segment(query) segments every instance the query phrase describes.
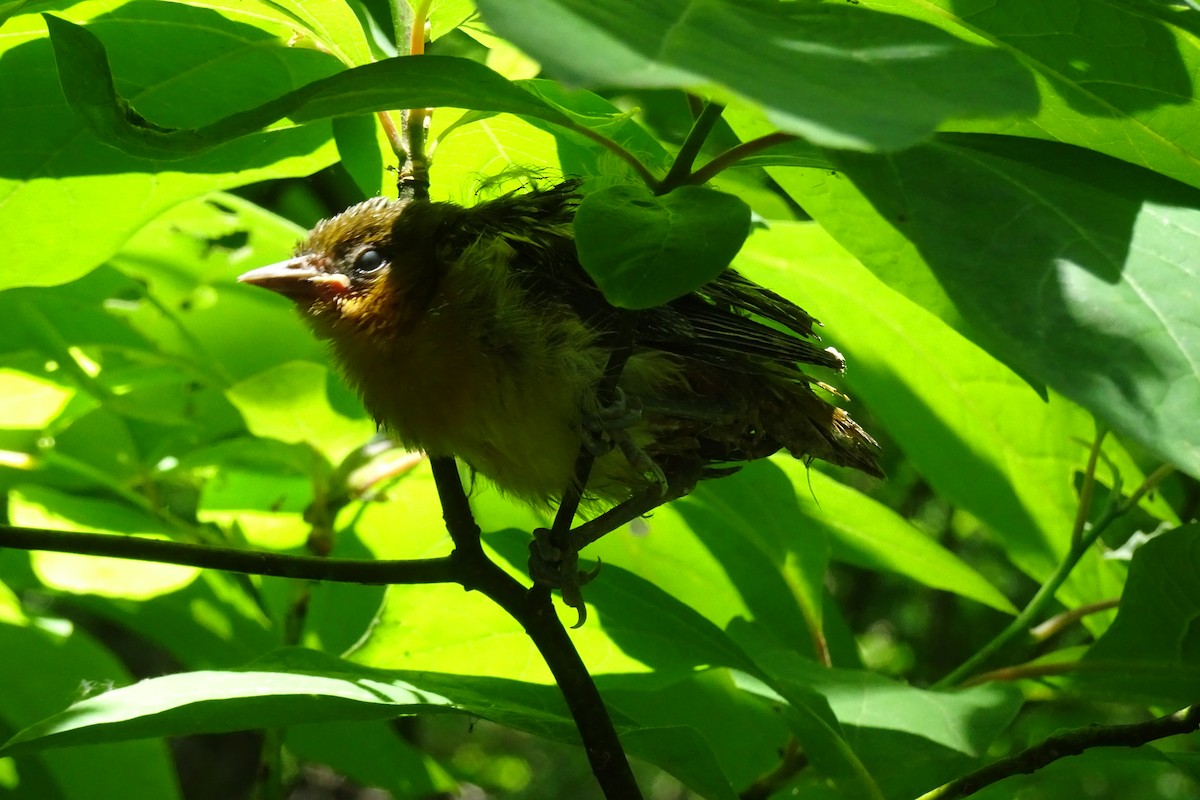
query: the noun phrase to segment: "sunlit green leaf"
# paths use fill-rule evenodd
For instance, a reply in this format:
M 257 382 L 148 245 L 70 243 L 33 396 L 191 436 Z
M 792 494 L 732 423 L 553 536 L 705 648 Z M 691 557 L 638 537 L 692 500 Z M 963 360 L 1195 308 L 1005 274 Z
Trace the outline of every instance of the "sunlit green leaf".
M 32 557 L 33 568 L 46 585 L 69 592 L 90 593 L 113 597 L 143 600 L 180 589 L 195 579 L 200 570 L 191 567 L 53 552 L 35 552 Z M 9 493 L 9 515 L 14 524 L 59 530 L 133 534 L 165 539 L 170 528 L 141 511 L 108 501 L 72 496 L 43 487 L 31 485 Z

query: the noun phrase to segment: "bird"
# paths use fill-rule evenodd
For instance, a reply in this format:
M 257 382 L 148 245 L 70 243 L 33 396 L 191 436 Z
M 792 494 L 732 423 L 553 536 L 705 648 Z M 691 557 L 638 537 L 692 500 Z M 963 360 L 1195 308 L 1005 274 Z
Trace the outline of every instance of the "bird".
M 691 293 L 632 315 L 612 307 L 580 264 L 572 226 L 581 198 L 579 182 L 568 180 L 554 185 L 528 187 L 468 206 L 411 197 L 369 199 L 317 224 L 288 260 L 245 272 L 239 280 L 289 297 L 316 336 L 328 342 L 332 358 L 385 433 L 403 446 L 435 456 L 455 456 L 507 494 L 539 507 L 552 507 L 576 480 L 576 463 L 582 449 L 596 455 L 586 487 L 575 486 L 588 503 L 613 506 L 657 484 L 690 475 L 694 481 L 730 474 L 740 464 L 785 450 L 808 463 L 815 458 L 882 478 L 876 441 L 831 399 L 841 395 L 801 366 L 841 372 L 846 364 L 836 348 L 820 346 L 813 328 L 819 323 L 796 304 L 729 268 Z M 628 354 L 611 397 L 599 391 L 613 352 L 624 346 Z

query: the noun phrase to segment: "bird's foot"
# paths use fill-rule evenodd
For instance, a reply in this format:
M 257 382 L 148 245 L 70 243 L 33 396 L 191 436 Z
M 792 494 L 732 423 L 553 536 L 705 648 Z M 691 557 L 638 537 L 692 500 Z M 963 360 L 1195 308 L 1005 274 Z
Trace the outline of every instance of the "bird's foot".
M 640 398 L 626 396 L 619 387 L 615 391 L 614 400 L 590 414 L 585 414 L 584 445 L 593 456 L 603 456 L 615 449 L 620 450 L 630 465 L 639 473 L 646 476 L 665 493 L 669 484 L 662 469 L 634 440 L 628 430 L 642 419 L 643 404 Z
M 643 408 L 640 398 L 626 396 L 619 387 L 614 390 L 614 397 L 610 403 L 587 410 L 583 415 L 584 423 L 583 427 L 584 445 L 592 455 L 599 457 L 608 453 L 616 446 L 618 436 L 626 431 L 641 420 Z
M 593 580 L 599 573 L 601 566 L 599 562 L 592 570 L 582 572 L 579 568 L 579 550 L 569 532 L 560 535 L 549 529 L 539 528 L 534 531 L 534 538 L 530 545 L 529 569 L 532 580 L 537 584 L 559 590 L 566 605 L 577 610 L 577 622 L 571 628 L 580 628 L 585 622 L 587 617 L 586 606 L 582 597 L 582 587 Z

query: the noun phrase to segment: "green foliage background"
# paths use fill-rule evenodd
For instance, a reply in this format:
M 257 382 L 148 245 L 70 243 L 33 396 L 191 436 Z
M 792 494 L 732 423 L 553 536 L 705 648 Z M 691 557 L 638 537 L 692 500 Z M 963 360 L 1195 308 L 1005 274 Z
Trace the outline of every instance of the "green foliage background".
M 589 623 L 571 635 L 600 686 L 649 797 L 733 798 L 775 768 L 793 736 L 811 765 L 774 788 L 806 797 L 914 797 L 1063 728 L 1138 721 L 1200 701 L 1200 491 L 1200 104 L 1200 12 L 1158 0 L 862 0 L 858 2 L 490 0 L 433 3 L 430 56 L 395 59 L 387 7 L 329 0 L 9 2 L 0 4 L 0 484 L 8 524 L 338 557 L 425 558 L 451 549 L 424 463 L 380 485 L 361 450 L 375 429 L 285 300 L 234 282 L 247 269 L 284 258 L 308 225 L 356 200 L 391 189 L 390 156 L 371 111 L 433 105 L 433 196 L 464 203 L 520 184 L 511 167 L 586 177 L 588 265 L 611 298 L 631 307 L 658 302 L 712 276 L 711 254 L 729 248 L 737 268 L 813 312 L 849 365 L 845 376 L 820 376 L 851 396 L 853 414 L 883 442 L 887 482 L 782 457 L 755 464 L 607 537 L 587 553 L 606 565 L 587 593 Z M 521 628 L 498 608 L 456 586 L 352 586 L 242 577 L 184 567 L 0 549 L 0 732 L 13 737 L 0 759 L 0 786 L 16 798 L 272 796 L 254 777 L 258 756 L 309 783 L 316 763 L 400 797 L 431 797 L 467 782 L 507 797 L 594 797 L 570 719 L 543 663 Z M 1200 797 L 1196 735 L 1137 749 L 1094 751 L 984 789 L 977 797 Z M 711 188 L 657 197 L 654 214 L 621 215 L 645 178 L 663 178 L 693 123 L 684 90 L 726 106 L 697 163 L 713 163 Z M 529 530 L 545 522 L 480 483 L 471 494 L 489 552 L 521 576 Z M 1101 605 L 1051 637 L 1026 630 L 969 675 L 952 672 L 1010 622 L 1043 585 L 1054 595 L 1035 620 Z M 667 242 L 642 264 L 621 244 Z M 738 146 L 782 131 L 797 137 L 762 150 Z M 1126 507 L 1120 502 L 1153 473 L 1155 488 Z M 1104 528 L 1095 546 L 1079 548 L 1086 522 Z M 117 103 L 113 89 L 156 127 L 142 126 Z M 268 733 L 214 740 L 193 735 L 246 730 Z

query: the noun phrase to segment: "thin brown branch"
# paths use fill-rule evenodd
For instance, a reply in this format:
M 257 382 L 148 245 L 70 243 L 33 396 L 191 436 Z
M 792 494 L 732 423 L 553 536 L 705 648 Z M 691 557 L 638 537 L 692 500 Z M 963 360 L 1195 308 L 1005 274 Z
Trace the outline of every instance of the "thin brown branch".
M 559 619 L 547 592 L 527 589 L 490 559 L 482 549 L 478 526 L 474 521 L 453 457 L 438 457 L 431 460 L 448 530 L 456 548 L 451 557 L 466 589 L 479 591 L 501 607 L 520 623 L 545 660 L 561 691 L 574 720 L 595 776 L 607 800 L 639 800 L 642 796 L 603 700 L 566 630 Z
M 1027 680 L 1062 675 L 1076 672 L 1083 668 L 1080 661 L 1052 662 L 1030 663 L 1000 668 L 977 674 L 959 684 L 962 689 L 997 681 L 1010 682 L 1020 680 Z
M 1137 747 L 1159 739 L 1200 730 L 1200 704 L 1185 710 L 1141 723 L 1107 726 L 1091 726 L 1054 735 L 1037 745 L 1011 757 L 995 762 L 925 794 L 918 800 L 953 800 L 966 797 L 993 783 L 1014 775 L 1031 773 L 1057 760 L 1082 753 L 1086 749 L 1097 747 Z
M 172 564 L 240 573 L 309 580 L 369 584 L 421 584 L 461 582 L 453 570 L 449 557 L 390 561 L 335 559 L 249 551 L 112 534 L 70 532 L 38 528 L 0 526 L 0 548 L 62 552 Z
M 1044 642 L 1089 615 L 1114 608 L 1119 605 L 1119 599 L 1116 598 L 1083 605 L 1063 612 L 1054 616 L 1030 630 L 1031 637 L 1037 642 Z

